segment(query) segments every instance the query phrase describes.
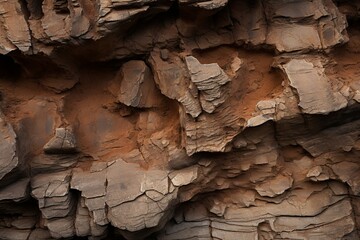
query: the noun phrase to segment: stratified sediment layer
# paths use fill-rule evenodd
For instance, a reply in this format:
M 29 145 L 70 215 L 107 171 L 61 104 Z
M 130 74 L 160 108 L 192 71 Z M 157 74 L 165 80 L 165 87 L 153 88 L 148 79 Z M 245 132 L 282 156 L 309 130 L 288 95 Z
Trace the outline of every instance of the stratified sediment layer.
M 360 238 L 360 28 L 360 1 L 334 0 L 243 0 L 24 0 L 18 1 L 0 0 L 0 240 L 99 239 L 217 240 L 252 239 L 262 240 L 279 239 L 347 240 Z

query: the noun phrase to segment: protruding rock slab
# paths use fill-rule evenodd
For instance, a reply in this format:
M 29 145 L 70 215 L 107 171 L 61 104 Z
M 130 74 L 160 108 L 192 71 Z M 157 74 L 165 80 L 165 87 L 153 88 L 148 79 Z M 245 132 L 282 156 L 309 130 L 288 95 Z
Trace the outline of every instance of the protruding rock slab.
M 70 181 L 71 175 L 71 170 L 61 172 L 40 174 L 36 176 L 31 179 L 32 195 L 34 197 L 39 201 L 39 207 L 42 212 L 43 216 L 48 219 L 59 217 L 65 217 L 71 212 L 73 198 L 69 192 Z
M 172 99 L 176 99 L 181 104 L 180 111 L 180 123 L 184 130 L 184 137 L 183 141 L 188 155 L 192 155 L 196 152 L 204 151 L 219 152 L 223 152 L 226 146 L 236 134 L 241 125 L 239 119 L 225 103 L 226 99 L 228 98 L 231 79 L 227 75 L 220 67 L 217 63 L 207 64 L 201 64 L 194 56 L 188 56 L 183 60 L 178 56 L 174 54 L 168 54 L 166 58 L 161 58 L 161 51 L 154 51 L 151 55 L 150 62 L 155 73 L 155 80 L 163 94 Z M 225 127 L 229 127 L 229 130 L 224 133 Z
M 197 152 L 224 152 L 228 143 L 232 141 L 234 137 L 238 134 L 240 130 L 244 125 L 244 123 L 240 117 L 234 113 L 230 106 L 224 105 L 220 106 L 216 113 L 209 114 L 205 112 L 195 119 L 181 111 L 180 112 L 180 120 L 184 130 L 184 142 L 187 154 L 190 156 Z
M 198 166 L 194 165 L 196 166 L 193 166 L 179 170 L 177 170 L 169 174 L 169 177 L 174 186 L 178 186 L 178 187 L 192 183 L 193 181 L 197 179 L 198 175 Z
M 138 60 L 133 60 L 126 63 L 122 66 L 120 71 L 115 79 L 121 81 L 120 90 L 117 94 L 118 101 L 128 106 L 143 108 L 144 107 L 153 107 L 160 103 L 161 96 L 159 91 L 156 87 L 150 68 L 142 61 Z
M 186 113 L 190 114 L 194 118 L 201 114 L 202 110 L 199 100 L 199 95 L 198 90 L 194 83 L 190 80 L 190 76 L 188 75 L 186 66 L 180 57 L 174 54 L 169 54 L 165 59 L 161 54 L 161 50 L 152 52 L 149 60 L 152 68 L 155 75 L 155 80 L 159 88 L 164 95 L 171 99 L 176 99 L 184 108 Z
M 69 191 L 71 175 L 71 170 L 61 172 L 40 174 L 31 179 L 32 196 L 37 199 L 42 215 L 45 220 L 45 224 L 48 228 L 52 237 L 59 238 L 73 237 L 75 232 L 74 225 L 74 218 L 73 214 L 75 206 L 75 200 L 73 195 Z
M 188 2 L 193 3 L 190 5 L 196 7 L 201 8 L 207 10 L 212 10 L 221 8 L 225 6 L 228 2 L 228 0 L 207 0 L 203 1 L 203 0 L 198 1 L 188 0 L 179 0 L 180 5 L 181 4 L 190 3 Z
M 108 221 L 105 208 L 106 208 L 105 200 L 106 190 L 106 173 L 108 164 L 103 162 L 99 162 L 97 163 L 93 163 L 89 171 L 85 171 L 80 168 L 75 168 L 73 171 L 73 175 L 71 181 L 71 188 L 81 191 L 81 195 L 84 199 L 84 203 L 91 214 L 93 223 L 99 225 L 104 225 L 108 223 Z
M 268 180 L 255 187 L 256 191 L 262 196 L 269 197 L 274 197 L 283 193 L 292 186 L 293 182 L 293 180 L 290 176 L 286 175 L 282 175 L 278 174 L 274 179 Z
M 78 204 L 76 214 L 75 225 L 76 235 L 78 236 L 87 237 L 85 236 L 92 237 L 98 237 L 100 238 L 106 235 L 107 226 L 101 226 L 97 224 L 93 221 L 92 216 L 87 207 L 85 203 L 84 198 L 80 198 L 78 202 Z
M 108 206 L 108 218 L 113 225 L 121 229 L 131 231 L 137 231 L 146 228 L 156 227 L 161 221 L 164 216 L 170 210 L 169 208 L 176 200 L 177 192 L 174 187 L 169 186 L 170 182 L 166 171 L 154 170 L 144 171 L 134 164 L 128 164 L 120 160 L 118 160 L 108 168 L 107 175 L 107 184 L 106 202 Z
M 318 49 L 322 47 L 320 38 L 317 30 L 315 26 L 309 25 L 311 26 L 306 26 L 298 24 L 293 24 L 288 26 L 283 24 L 274 24 L 270 29 L 269 33 L 267 37 L 267 44 L 274 44 L 279 52 L 288 52 L 297 51 L 305 49 L 309 49 L 313 48 Z
M 321 49 L 327 49 L 339 44 L 347 42 L 348 38 L 346 30 L 347 24 L 345 16 L 339 12 L 333 1 L 322 1 L 318 0 L 312 1 L 292 1 L 272 0 L 264 2 L 266 9 L 265 13 L 267 17 L 267 21 L 272 22 L 269 25 L 266 43 L 274 46 L 280 52 L 284 52 L 305 51 Z
M 197 167 L 189 167 L 188 169 L 175 171 L 170 181 L 168 171 L 156 169 L 151 169 L 145 170 L 133 163 L 126 163 L 122 159 L 118 159 L 110 163 L 98 162 L 93 162 L 89 171 L 85 171 L 80 168 L 75 168 L 71 183 L 71 188 L 81 191 L 83 202 L 81 206 L 78 210 L 85 211 L 85 207 L 90 212 L 91 220 L 96 226 L 89 225 L 88 228 L 103 226 L 109 222 L 114 226 L 122 230 L 133 232 L 139 231 L 145 228 L 151 228 L 162 224 L 167 220 L 172 209 L 177 202 L 178 186 L 188 185 L 197 179 Z M 90 231 L 83 226 L 76 231 L 87 232 Z M 77 218 L 85 218 L 84 214 L 78 213 Z
M 16 135 L 11 125 L 5 121 L 4 117 L 0 111 L 0 180 L 7 174 L 17 167 L 19 163 L 18 156 L 17 157 Z
M 44 151 L 45 153 L 54 154 L 73 153 L 77 152 L 76 145 L 76 141 L 71 129 L 65 128 L 56 128 L 55 136 L 44 146 Z
M 231 81 L 231 80 L 226 74 L 219 66 L 217 63 L 207 64 L 201 64 L 196 58 L 192 56 L 185 57 L 185 59 L 188 70 L 190 74 L 191 80 L 195 85 L 200 92 L 199 97 L 201 105 L 203 110 L 208 113 L 212 113 L 218 106 L 225 102 L 228 96 L 228 89 L 224 85 Z
M 29 180 L 28 178 L 24 178 L 1 189 L 0 190 L 0 201 L 11 200 L 16 202 L 20 201 L 24 199 L 29 196 L 28 195 Z
M 280 65 L 280 67 L 285 73 L 290 85 L 296 91 L 299 98 L 299 102 L 298 104 L 301 108 L 303 113 L 312 114 L 327 114 L 341 109 L 347 106 L 347 101 L 345 97 L 338 92 L 333 90 L 328 78 L 325 74 L 325 71 L 320 61 L 311 59 L 292 59 L 285 64 Z
M 32 175 L 36 175 L 40 173 L 63 171 L 75 166 L 76 164 L 80 158 L 81 157 L 77 154 L 73 155 L 65 154 L 40 154 L 42 155 L 38 155 L 32 159 L 30 163 L 31 173 Z
M 25 19 L 25 15 L 21 11 L 21 7 L 20 2 L 16 1 L 0 1 L 0 54 L 6 54 L 14 50 L 18 49 L 23 52 L 27 52 L 31 46 L 31 38 L 29 29 L 27 23 Z

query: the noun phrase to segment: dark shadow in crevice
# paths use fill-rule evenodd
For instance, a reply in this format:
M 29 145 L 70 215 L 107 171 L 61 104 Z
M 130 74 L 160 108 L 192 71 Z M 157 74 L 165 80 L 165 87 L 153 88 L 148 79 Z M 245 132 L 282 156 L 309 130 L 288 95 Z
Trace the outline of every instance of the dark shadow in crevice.
M 0 79 L 4 79 L 15 80 L 19 78 L 22 74 L 22 69 L 20 65 L 13 58 L 8 55 L 0 55 Z

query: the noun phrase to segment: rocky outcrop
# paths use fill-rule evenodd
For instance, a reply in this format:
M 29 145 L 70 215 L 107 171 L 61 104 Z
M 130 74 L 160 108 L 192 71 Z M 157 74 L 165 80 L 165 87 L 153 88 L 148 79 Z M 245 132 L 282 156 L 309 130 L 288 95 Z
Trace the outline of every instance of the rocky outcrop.
M 2 113 L 0 111 L 0 131 L 1 135 L 0 146 L 1 153 L 0 164 L 0 179 L 2 179 L 19 165 L 19 160 L 18 156 L 17 149 L 16 135 L 12 127 L 9 123 L 5 122 L 5 119 Z
M 128 106 L 136 107 L 140 108 L 147 107 L 156 107 L 160 102 L 161 96 L 156 88 L 150 68 L 142 61 L 129 61 L 123 65 L 121 70 L 117 77 L 121 82 L 119 90 L 115 89 L 113 90 L 117 96 L 119 101 L 120 102 Z M 112 88 L 116 86 L 115 82 Z
M 61 128 L 57 128 L 55 134 L 55 135 L 44 147 L 44 152 L 47 153 L 58 153 L 56 154 L 71 153 L 76 152 L 76 141 L 71 129 Z
M 337 111 L 347 106 L 347 99 L 339 92 L 335 92 L 332 90 L 328 79 L 324 73 L 324 69 L 319 61 L 312 63 L 311 61 L 304 59 L 291 59 L 288 63 L 281 65 L 281 68 L 287 76 L 290 86 L 294 88 L 299 99 L 299 105 L 301 108 L 303 113 L 310 114 L 327 114 L 331 112 Z
M 281 0 L 169 0 L 101 0 L 95 1 L 73 0 L 30 0 L 18 1 L 0 0 L 0 239 L 38 240 L 61 239 L 160 239 L 164 240 L 187 239 L 342 239 L 360 239 L 360 162 L 360 104 L 359 58 L 360 32 L 358 28 L 360 1 L 314 0 L 285 1 Z

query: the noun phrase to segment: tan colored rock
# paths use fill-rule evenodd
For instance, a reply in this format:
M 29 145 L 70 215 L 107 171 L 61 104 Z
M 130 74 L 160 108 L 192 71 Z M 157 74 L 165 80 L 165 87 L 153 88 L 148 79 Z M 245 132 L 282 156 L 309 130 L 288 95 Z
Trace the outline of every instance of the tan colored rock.
M 359 68 L 360 33 L 355 26 L 359 17 L 360 1 L 302 0 L 249 0 L 245 1 L 209 0 L 97 0 L 26 0 L 20 1 L 0 0 L 0 109 L 0 219 L 0 239 L 38 240 L 84 238 L 96 240 L 107 238 L 137 240 L 150 238 L 175 240 L 242 239 L 359 239 L 360 219 L 360 171 Z
M 142 61 L 129 61 L 123 65 L 121 69 L 116 78 L 117 81 L 121 79 L 121 83 L 117 98 L 119 102 L 123 103 L 128 106 L 137 107 L 141 108 L 144 107 L 154 107 L 158 105 L 160 101 L 161 96 L 157 88 L 156 88 L 150 68 Z
M 210 221 L 206 220 L 208 221 L 192 222 L 186 222 L 182 224 L 178 225 L 173 224 L 167 227 L 168 230 L 164 233 L 159 236 L 159 239 L 164 240 L 169 240 L 180 239 L 182 240 L 196 238 L 200 240 L 210 239 L 211 237 L 211 229 L 209 228 L 210 222 Z
M 127 230 L 132 232 L 147 228 L 155 227 L 166 219 L 168 208 L 176 202 L 177 190 L 170 187 L 167 172 L 158 170 L 144 171 L 135 164 L 124 162 L 120 159 L 109 165 L 93 164 L 91 173 L 84 172 L 80 169 L 76 170 L 72 179 L 71 188 L 77 189 L 82 192 L 84 199 L 83 204 L 93 213 L 90 221 L 94 221 L 99 225 L 105 225 L 109 220 L 112 224 L 120 229 Z M 88 233 L 89 229 L 82 228 L 77 230 Z M 105 216 L 100 213 L 107 213 Z M 97 226 L 89 226 L 93 228 Z M 78 210 L 85 208 L 83 207 Z
M 196 119 L 194 119 L 181 110 L 180 112 L 181 124 L 184 129 L 184 140 L 186 151 L 189 156 L 197 152 L 225 152 L 227 144 L 229 144 L 238 133 L 244 123 L 232 110 L 229 106 L 224 106 L 219 107 L 216 114 L 203 113 Z M 228 131 L 224 132 L 224 128 L 228 128 Z
M 192 165 L 199 159 L 192 157 L 190 157 L 188 156 L 185 149 L 181 148 L 178 148 L 170 146 L 168 149 L 168 160 L 169 166 L 173 169 L 182 169 Z
M 210 0 L 206 1 L 199 1 L 198 3 L 194 3 L 190 5 L 193 6 L 208 10 L 211 10 L 221 8 L 225 6 L 228 2 L 228 0 Z M 184 1 L 180 0 L 178 1 L 181 3 Z
M 20 217 L 17 219 L 13 221 L 12 221 L 11 225 L 16 228 L 19 229 L 30 229 L 34 228 L 37 220 L 34 216 L 30 216 L 32 217 Z
M 355 194 L 359 194 L 360 190 L 360 180 L 357 174 L 360 168 L 360 167 L 357 163 L 349 162 L 342 162 L 332 166 L 332 169 L 337 176 L 338 176 L 341 181 L 345 182 L 349 183 L 348 184 L 354 192 Z
M 273 24 L 270 28 L 269 32 L 267 36 L 267 43 L 271 45 L 275 45 L 277 50 L 281 52 L 290 52 L 313 48 L 318 49 L 322 47 L 320 38 L 318 34 L 317 28 L 315 26 L 293 25 L 285 26 L 281 25 L 277 25 Z
M 187 185 L 196 180 L 198 173 L 198 168 L 197 166 L 194 166 L 171 172 L 169 175 L 169 177 L 174 186 L 180 187 L 181 186 Z
M 194 114 L 187 109 L 187 105 L 182 105 L 185 107 L 180 109 L 180 123 L 184 129 L 184 137 L 183 141 L 185 145 L 186 151 L 189 156 L 197 152 L 203 151 L 218 152 L 224 151 L 227 144 L 231 141 L 242 124 L 239 118 L 233 113 L 229 107 L 224 104 L 229 94 L 229 83 L 231 80 L 221 68 L 216 64 L 201 64 L 195 57 L 189 56 L 184 59 L 189 72 L 191 82 L 190 86 L 192 86 L 191 90 L 196 93 L 196 101 L 200 103 L 201 109 Z M 230 125 L 233 126 L 224 136 L 223 128 Z M 213 142 L 207 141 L 211 138 Z
M 62 217 L 64 218 L 71 214 L 74 203 L 74 198 L 69 192 L 71 173 L 71 171 L 62 171 L 64 172 L 39 174 L 31 179 L 31 189 L 32 187 L 31 195 L 38 200 L 38 204 L 44 218 L 46 219 L 50 219 Z M 61 234 L 60 232 L 56 232 L 56 230 L 51 230 L 56 234 Z M 52 226 L 57 226 L 54 222 Z
M 267 17 L 270 18 L 272 23 L 268 30 L 268 34 L 266 40 L 266 44 L 274 45 L 279 52 L 307 51 L 315 49 L 326 49 L 335 45 L 343 43 L 348 41 L 346 30 L 346 21 L 344 17 L 338 10 L 332 1 L 317 1 L 309 2 L 305 1 L 297 2 L 286 2 L 276 0 L 265 3 L 268 9 L 266 13 Z M 307 23 L 303 24 L 300 20 L 308 18 Z M 280 18 L 280 21 L 276 21 L 276 18 Z
M 30 229 L 25 230 L 21 230 L 13 228 L 0 228 L 0 235 L 1 239 L 8 240 L 24 240 L 28 239 L 29 236 L 31 231 Z
M 77 162 L 81 159 L 81 156 L 77 155 L 72 155 L 66 154 L 62 155 L 52 154 L 40 154 L 42 155 L 38 155 L 31 160 L 30 164 L 31 172 L 35 175 L 41 173 L 45 173 L 51 171 L 61 171 L 66 170 L 75 166 Z
M 53 41 L 64 41 L 70 38 L 71 19 L 68 16 L 69 13 L 64 8 L 68 7 L 63 5 L 58 7 L 64 9 L 64 14 L 60 14 L 54 11 L 54 1 L 50 0 L 43 0 L 42 8 L 44 15 L 40 20 L 41 22 L 41 26 L 44 36 L 45 37 Z
M 91 168 L 89 172 L 83 170 L 79 168 L 74 169 L 73 175 L 71 181 L 71 188 L 77 190 L 81 192 L 81 196 L 84 197 L 84 204 L 88 210 L 88 211 L 92 213 L 92 217 L 91 221 L 99 225 L 104 225 L 108 223 L 108 220 L 106 216 L 106 205 L 105 201 L 106 189 L 106 171 L 107 167 L 108 167 L 106 163 L 93 163 Z
M 281 175 L 279 174 L 273 179 L 268 180 L 255 187 L 256 190 L 261 196 L 274 197 L 283 193 L 288 189 L 292 187 L 293 181 L 293 179 L 289 176 L 285 175 Z
M 261 0 L 255 0 L 251 5 L 244 1 L 238 2 L 230 2 L 230 7 L 231 15 L 234 19 L 233 23 L 234 25 L 233 33 L 235 42 L 241 44 L 242 42 L 250 44 L 255 45 L 263 44 L 266 39 L 267 25 L 262 2 Z
M 85 204 L 84 198 L 81 198 L 78 204 L 76 212 L 75 225 L 75 229 L 77 237 L 78 236 L 86 237 L 87 236 L 95 238 L 99 237 L 100 238 L 106 235 L 107 226 L 101 226 L 95 223 L 94 224 L 94 219 L 92 219 L 91 215 Z
M 186 64 L 190 74 L 191 80 L 199 91 L 199 97 L 202 108 L 205 112 L 210 113 L 214 112 L 217 107 L 223 103 L 224 103 L 228 95 L 226 84 L 231 81 L 231 80 L 221 68 L 216 64 L 202 64 L 195 58 L 191 56 L 185 57 Z
M 73 217 L 64 217 L 62 218 L 57 218 L 46 220 L 45 223 L 50 232 L 51 236 L 57 239 L 62 238 L 66 238 L 74 236 L 75 232 L 74 221 Z
M 344 200 L 334 206 L 327 209 L 315 218 L 311 217 L 298 218 L 288 217 L 280 217 L 275 220 L 274 224 L 274 228 L 278 231 L 290 232 L 299 229 L 304 229 L 311 228 L 315 225 L 322 225 L 327 222 L 331 219 L 334 222 L 348 216 L 350 216 L 352 207 L 349 200 Z
M 0 54 L 6 54 L 14 50 L 18 49 L 23 52 L 29 51 L 31 46 L 31 37 L 29 29 L 24 15 L 21 11 L 21 7 L 20 2 L 6 1 L 4 0 L 0 2 L 0 20 L 1 18 L 0 31 L 1 35 L 0 40 Z
M 347 103 L 346 99 L 338 92 L 334 92 L 331 87 L 328 77 L 325 75 L 324 70 L 319 61 L 308 59 L 292 59 L 287 63 L 280 66 L 286 75 L 288 80 L 299 96 L 299 105 L 304 113 L 311 114 L 328 114 L 329 112 L 336 111 L 345 107 L 346 107 Z
M 31 182 L 32 190 L 31 194 L 38 200 L 39 207 L 45 220 L 44 224 L 49 230 L 51 236 L 55 238 L 65 238 L 74 236 L 75 232 L 73 212 L 75 205 L 75 200 L 73 195 L 69 191 L 71 172 L 69 171 L 38 175 L 32 178 Z
M 1 179 L 15 168 L 18 166 L 19 162 L 17 150 L 17 146 L 16 139 L 17 137 L 11 125 L 5 121 L 4 117 L 0 111 L 0 153 L 1 151 L 0 160 L 0 179 Z
M 133 164 L 128 164 L 118 159 L 107 171 L 107 183 L 106 203 L 108 206 L 108 218 L 111 223 L 120 229 L 127 230 L 132 232 L 140 230 L 144 228 L 149 228 L 157 226 L 166 214 L 170 207 L 176 200 L 177 190 L 169 191 L 169 180 L 166 172 L 157 170 L 145 172 Z M 119 172 L 121 173 L 119 178 Z
M 24 178 L 1 189 L 0 190 L 0 201 L 2 201 L 11 200 L 17 202 L 26 199 L 28 196 L 29 184 L 29 180 L 28 178 Z
M 197 117 L 202 111 L 199 99 L 199 95 L 198 90 L 195 85 L 190 79 L 185 65 L 179 57 L 175 55 L 170 55 L 169 60 L 165 61 L 161 60 L 160 52 L 156 51 L 151 54 L 151 55 L 149 60 L 151 64 L 152 69 L 155 73 L 154 77 L 157 84 L 162 94 L 166 96 L 171 99 L 175 99 L 182 104 L 186 112 L 193 117 Z
M 77 152 L 76 145 L 76 141 L 71 129 L 61 128 L 56 128 L 55 135 L 44 147 L 44 152 L 50 154 L 73 153 Z
M 38 228 L 34 230 L 30 233 L 29 240 L 47 240 L 52 239 L 50 234 L 48 230 Z
M 308 174 L 307 172 L 307 177 L 314 181 L 324 181 L 329 179 L 329 173 L 325 172 L 323 167 L 319 166 L 316 166 L 309 170 Z
M 356 121 L 340 126 L 336 128 L 328 128 L 316 134 L 314 134 L 310 137 L 299 137 L 297 140 L 298 144 L 299 144 L 309 152 L 312 156 L 316 157 L 321 155 L 321 154 L 335 150 L 340 151 L 344 151 L 352 148 L 356 144 L 357 134 L 359 133 L 358 126 L 360 125 L 360 121 Z

